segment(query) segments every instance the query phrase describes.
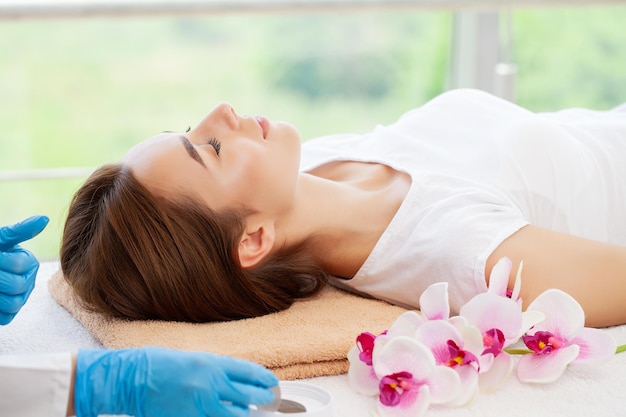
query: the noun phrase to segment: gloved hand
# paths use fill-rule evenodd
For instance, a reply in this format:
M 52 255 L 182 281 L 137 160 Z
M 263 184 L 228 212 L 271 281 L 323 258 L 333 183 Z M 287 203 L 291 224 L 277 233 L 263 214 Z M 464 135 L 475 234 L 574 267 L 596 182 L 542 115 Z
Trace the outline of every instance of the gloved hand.
M 260 365 L 223 356 L 219 356 L 204 352 L 189 352 L 153 347 L 135 349 L 113 350 L 79 350 L 76 365 L 74 404 L 77 417 L 95 417 L 100 414 L 126 414 L 138 417 L 189 417 L 193 416 L 224 417 L 248 416 L 250 403 L 260 405 L 272 402 L 274 396 L 267 388 L 278 385 L 278 381 L 274 374 Z
M 35 279 L 39 266 L 39 262 L 31 252 L 20 247 L 19 243 L 31 239 L 42 231 L 48 223 L 49 219 L 45 216 L 33 216 L 13 225 L 1 227 L 0 232 L 0 324 L 4 325 L 12 321 L 15 316 L 28 299 L 35 285 Z

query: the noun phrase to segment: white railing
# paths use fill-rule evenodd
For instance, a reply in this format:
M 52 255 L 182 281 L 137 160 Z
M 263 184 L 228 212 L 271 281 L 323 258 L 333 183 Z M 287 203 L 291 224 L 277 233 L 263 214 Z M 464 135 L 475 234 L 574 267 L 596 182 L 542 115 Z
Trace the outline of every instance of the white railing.
M 0 0 L 0 19 L 78 17 L 101 16 L 128 16 L 132 15 L 177 14 L 244 12 L 321 11 L 335 11 L 374 8 L 408 8 L 466 10 L 498 10 L 504 8 L 538 6 L 544 7 L 561 6 L 584 6 L 625 3 L 625 0 L 460 0 L 179 0 L 16 0 Z
M 36 180 L 62 179 L 73 178 L 83 178 L 88 176 L 93 172 L 94 168 L 71 167 L 69 168 L 54 168 L 42 169 L 20 170 L 8 170 L 0 171 L 0 182 L 7 181 Z

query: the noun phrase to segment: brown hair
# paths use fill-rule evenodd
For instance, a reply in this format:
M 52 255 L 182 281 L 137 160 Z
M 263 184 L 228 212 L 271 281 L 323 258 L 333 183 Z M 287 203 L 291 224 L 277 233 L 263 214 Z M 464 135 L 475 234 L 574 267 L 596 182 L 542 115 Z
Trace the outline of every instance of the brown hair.
M 232 211 L 216 212 L 188 196 L 176 202 L 153 194 L 135 179 L 128 168 L 120 164 L 108 164 L 95 171 L 73 197 L 63 233 L 60 257 L 63 274 L 86 308 L 109 315 L 134 319 L 156 319 L 199 322 L 247 318 L 285 309 L 297 298 L 313 295 L 326 284 L 329 275 L 308 256 L 307 242 L 276 251 L 260 264 L 248 269 L 240 267 L 236 248 L 243 231 L 243 214 Z

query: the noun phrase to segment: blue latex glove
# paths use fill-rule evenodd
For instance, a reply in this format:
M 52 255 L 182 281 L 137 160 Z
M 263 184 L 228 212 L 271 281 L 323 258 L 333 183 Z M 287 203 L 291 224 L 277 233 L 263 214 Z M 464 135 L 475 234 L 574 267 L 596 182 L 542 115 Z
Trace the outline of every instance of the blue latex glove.
M 274 394 L 267 389 L 278 384 L 277 378 L 268 370 L 258 364 L 203 352 L 189 352 L 153 347 L 135 349 L 113 350 L 80 350 L 77 356 L 74 399 L 76 417 L 95 417 L 100 414 L 126 414 L 138 417 L 193 417 L 197 416 L 222 417 L 249 416 L 249 404 L 261 405 L 272 402 Z
M 13 225 L 1 227 L 0 232 L 0 324 L 4 325 L 12 321 L 16 314 L 26 302 L 35 285 L 35 279 L 39 266 L 39 262 L 31 252 L 20 247 L 19 243 L 33 238 L 45 228 L 49 220 L 47 216 L 33 216 Z

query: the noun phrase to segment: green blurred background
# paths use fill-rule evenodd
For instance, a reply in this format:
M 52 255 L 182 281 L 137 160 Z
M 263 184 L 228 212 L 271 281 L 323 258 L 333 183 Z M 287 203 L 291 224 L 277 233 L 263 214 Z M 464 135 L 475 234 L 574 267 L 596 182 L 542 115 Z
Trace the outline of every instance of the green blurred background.
M 184 17 L 108 18 L 0 21 L 0 170 L 66 167 L 92 167 L 118 159 L 131 145 L 164 130 L 183 131 L 192 126 L 220 101 L 230 101 L 240 113 L 261 114 L 296 124 L 304 140 L 320 135 L 345 132 L 366 132 L 376 124 L 393 122 L 402 112 L 417 106 L 446 89 L 446 76 L 450 58 L 452 12 L 392 11 L 372 11 L 339 13 L 231 14 Z M 538 112 L 577 106 L 606 109 L 626 101 L 626 6 L 585 7 L 575 8 L 525 8 L 513 11 L 513 60 L 518 67 L 516 102 Z M 15 222 L 30 214 L 43 213 L 51 217 L 50 226 L 37 238 L 25 244 L 43 260 L 57 259 L 60 235 L 69 199 L 83 179 L 61 180 L 48 179 L 0 182 L 0 225 Z

